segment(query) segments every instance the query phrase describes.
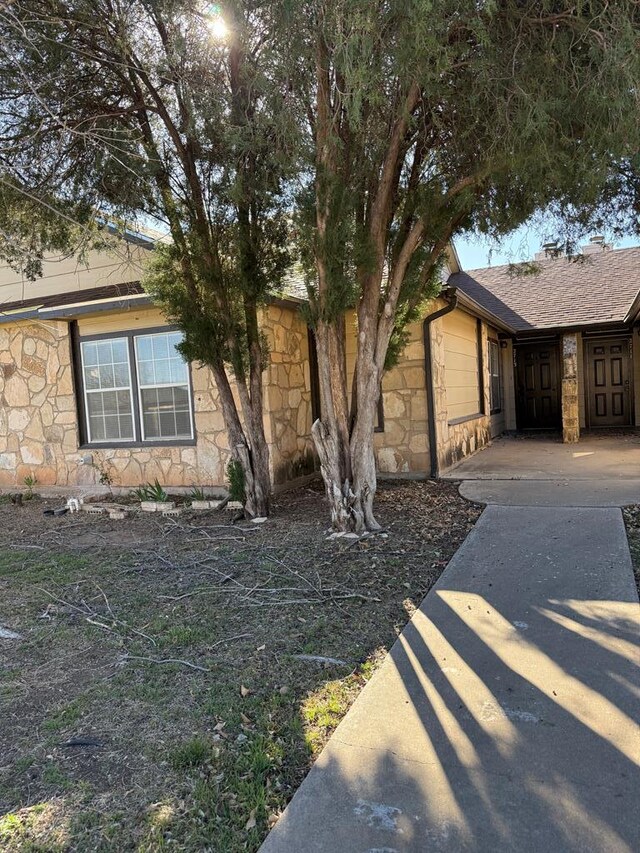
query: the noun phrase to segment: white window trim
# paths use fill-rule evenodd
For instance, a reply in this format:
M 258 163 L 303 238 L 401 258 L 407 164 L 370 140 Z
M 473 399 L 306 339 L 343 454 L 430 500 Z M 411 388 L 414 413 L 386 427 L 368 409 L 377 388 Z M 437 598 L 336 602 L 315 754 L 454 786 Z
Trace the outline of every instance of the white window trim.
M 194 440 L 194 420 L 192 395 L 187 362 L 185 364 L 187 374 L 185 383 L 163 383 L 142 385 L 139 378 L 138 359 L 138 339 L 143 338 L 174 334 L 170 332 L 152 332 L 135 335 L 133 340 L 137 383 L 139 420 L 142 442 L 155 443 L 166 441 L 173 442 L 184 440 Z M 145 434 L 143 405 L 142 404 L 142 390 L 147 389 L 185 387 L 187 388 L 190 434 L 178 436 L 147 438 Z
M 129 380 L 129 386 L 120 386 L 111 388 L 87 389 L 84 354 L 84 346 L 92 344 L 96 344 L 101 341 L 80 341 L 81 365 L 85 418 L 88 442 L 92 444 L 102 444 L 106 445 L 117 444 L 123 444 L 138 441 L 138 437 L 134 403 L 133 382 L 130 353 L 127 338 L 115 336 L 104 340 L 113 341 L 123 341 L 126 349 Z M 94 439 L 92 433 L 91 420 L 88 403 L 88 395 L 98 393 L 128 391 L 131 404 L 131 417 L 133 429 L 133 438 L 114 438 Z

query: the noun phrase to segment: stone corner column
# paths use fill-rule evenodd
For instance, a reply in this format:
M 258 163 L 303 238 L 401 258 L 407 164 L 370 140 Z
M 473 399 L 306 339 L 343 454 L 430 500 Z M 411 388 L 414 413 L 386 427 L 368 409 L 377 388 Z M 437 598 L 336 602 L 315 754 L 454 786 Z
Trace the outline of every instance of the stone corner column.
M 579 441 L 580 433 L 579 409 L 578 370 L 578 342 L 576 333 L 564 333 L 562 337 L 562 394 L 561 403 L 563 438 L 563 443 L 574 443 Z

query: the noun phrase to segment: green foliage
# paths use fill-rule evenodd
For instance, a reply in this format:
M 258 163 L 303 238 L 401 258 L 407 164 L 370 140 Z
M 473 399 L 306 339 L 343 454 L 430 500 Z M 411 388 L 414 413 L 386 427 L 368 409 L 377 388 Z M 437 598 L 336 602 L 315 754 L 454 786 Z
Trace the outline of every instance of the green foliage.
M 196 501 L 204 501 L 208 499 L 206 494 L 204 490 L 198 486 L 193 486 L 190 492 L 190 496 L 191 500 Z
M 590 229 L 638 230 L 640 189 L 640 144 L 635 97 L 640 81 L 640 59 L 635 45 L 640 19 L 637 3 L 590 2 L 572 6 L 552 2 L 488 3 L 461 0 L 372 3 L 367 0 L 337 0 L 331 4 L 313 5 L 317 15 L 300 14 L 301 3 L 285 5 L 281 47 L 291 59 L 291 75 L 305 115 L 313 114 L 315 122 L 301 125 L 315 185 L 307 184 L 298 197 L 297 227 L 301 261 L 307 273 L 311 300 L 309 315 L 312 325 L 320 318 L 332 321 L 372 289 L 372 277 L 380 282 L 379 319 L 387 306 L 391 278 L 411 228 L 422 221 L 425 233 L 409 264 L 394 312 L 394 328 L 387 365 L 393 364 L 403 343 L 402 329 L 437 289 L 436 274 L 447 240 L 464 233 L 479 232 L 498 240 L 543 211 L 555 218 L 555 229 L 569 245 Z M 379 209 L 375 206 L 392 150 L 393 129 L 407 119 L 391 177 L 393 191 L 389 202 Z M 326 84 L 329 120 L 323 124 L 320 103 L 307 94 Z M 320 295 L 315 273 L 318 257 L 326 268 L 326 291 Z M 327 72 L 311 82 L 309 69 L 317 68 L 319 64 Z M 318 211 L 325 216 L 324 231 L 318 231 Z M 375 243 L 381 232 L 382 249 Z
M 231 500 L 235 501 L 239 501 L 244 504 L 246 499 L 245 486 L 245 476 L 242 466 L 238 460 L 231 459 L 227 467 L 227 475 L 229 483 L 229 495 Z
M 27 489 L 23 496 L 25 500 L 31 500 L 34 496 L 34 489 L 37 484 L 37 478 L 34 474 L 25 476 L 23 481 Z
M 106 486 L 111 489 L 113 482 L 113 476 L 106 461 L 99 458 L 94 462 L 92 462 L 92 466 L 98 473 L 98 479 L 100 484 Z
M 175 770 L 182 770 L 199 766 L 205 763 L 210 754 L 210 748 L 207 742 L 199 736 L 195 736 L 190 740 L 175 748 L 171 755 L 171 763 Z
M 163 502 L 168 501 L 168 495 L 157 479 L 152 483 L 141 485 L 130 493 L 135 497 L 140 501 Z

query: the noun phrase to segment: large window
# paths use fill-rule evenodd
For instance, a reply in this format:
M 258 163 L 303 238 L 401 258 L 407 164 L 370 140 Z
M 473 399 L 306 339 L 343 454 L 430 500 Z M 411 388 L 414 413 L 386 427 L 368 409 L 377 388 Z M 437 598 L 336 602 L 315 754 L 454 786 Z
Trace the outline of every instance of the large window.
M 500 350 L 498 342 L 490 339 L 488 342 L 488 353 L 490 408 L 490 414 L 500 413 L 502 407 L 501 396 Z
M 179 332 L 171 331 L 136 335 L 130 334 L 107 339 L 81 341 L 81 353 L 86 421 L 87 442 L 114 444 L 126 442 L 153 443 L 189 440 L 193 438 L 192 408 L 188 366 L 175 347 L 182 340 Z

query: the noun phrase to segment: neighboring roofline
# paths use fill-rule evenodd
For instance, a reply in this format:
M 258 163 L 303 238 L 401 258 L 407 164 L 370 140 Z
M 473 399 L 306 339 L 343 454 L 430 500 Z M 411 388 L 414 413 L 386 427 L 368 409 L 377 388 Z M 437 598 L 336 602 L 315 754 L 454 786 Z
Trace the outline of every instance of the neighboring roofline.
M 125 312 L 138 307 L 153 306 L 153 300 L 145 293 L 138 289 L 132 293 L 124 293 L 106 294 L 100 298 L 82 300 L 82 291 L 72 291 L 56 295 L 62 300 L 62 304 L 46 304 L 36 299 L 22 301 L 27 303 L 23 308 L 19 302 L 9 303 L 9 310 L 3 310 L 0 306 L 0 325 L 18 321 L 36 319 L 58 319 L 67 320 L 75 317 L 111 311 L 120 311 Z M 304 299 L 291 295 L 269 294 L 266 299 L 267 303 L 296 310 L 306 303 Z M 115 289 L 119 287 L 140 288 L 139 282 L 130 282 L 111 286 Z M 77 302 L 66 301 L 65 297 L 75 296 L 79 297 Z
M 451 285 L 444 289 L 440 295 L 447 293 L 457 296 L 457 307 L 464 309 L 488 323 L 499 330 L 510 335 L 517 335 L 516 330 L 511 326 L 467 295 L 464 291 L 457 287 Z
M 640 314 L 640 290 L 639 290 L 628 311 L 624 318 L 624 322 L 632 325 L 637 322 Z
M 445 253 L 451 273 L 459 273 L 463 271 L 461 263 L 456 249 L 454 244 L 451 240 L 445 249 Z

